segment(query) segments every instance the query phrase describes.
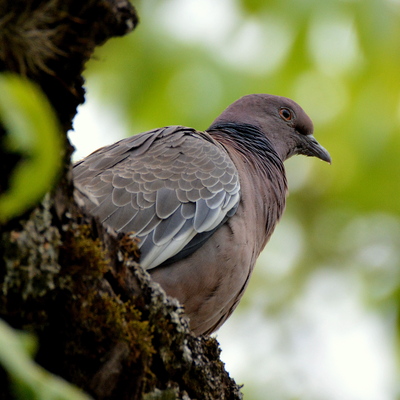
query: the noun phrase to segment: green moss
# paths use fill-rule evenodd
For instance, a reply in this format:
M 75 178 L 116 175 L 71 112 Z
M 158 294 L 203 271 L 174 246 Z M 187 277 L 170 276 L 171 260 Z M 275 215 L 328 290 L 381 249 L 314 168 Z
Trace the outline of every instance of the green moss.
M 176 400 L 181 399 L 185 400 L 188 399 L 190 400 L 188 396 L 186 394 L 186 398 L 180 396 L 178 391 L 179 390 L 170 388 L 165 390 L 156 389 L 150 393 L 148 393 L 143 396 L 143 400 Z
M 90 225 L 82 225 L 74 224 L 68 233 L 63 245 L 62 261 L 64 266 L 68 269 L 68 273 L 72 275 L 81 274 L 95 278 L 100 278 L 110 269 L 109 264 L 109 258 L 106 251 L 103 247 L 100 238 L 92 238 L 92 230 Z
M 91 235 L 91 229 L 89 225 L 81 225 L 75 227 L 67 245 L 70 258 L 67 263 L 68 273 L 72 280 L 74 288 L 73 292 L 75 296 L 81 296 L 80 301 L 75 301 L 76 321 L 80 321 L 90 329 L 100 341 L 104 340 L 108 337 L 112 337 L 115 341 L 123 340 L 130 344 L 138 344 L 138 349 L 132 347 L 133 352 L 132 357 L 133 362 L 139 357 L 139 353 L 152 354 L 153 350 L 151 343 L 152 336 L 149 328 L 148 321 L 142 321 L 142 314 L 134 305 L 132 301 L 122 301 L 119 296 L 115 295 L 111 288 L 103 287 L 102 279 L 106 273 L 110 271 L 110 264 L 107 252 L 103 247 L 99 238 L 93 239 Z
M 140 241 L 140 239 L 134 236 L 129 233 L 126 233 L 119 241 L 119 247 L 122 251 L 125 261 L 129 259 L 130 260 L 134 260 L 139 261 L 140 253 L 138 245 Z
M 110 259 L 100 240 L 92 237 L 92 231 L 90 225 L 78 225 L 71 228 L 63 247 L 63 266 L 64 285 L 69 299 L 66 304 L 66 312 L 70 314 L 67 318 L 69 325 L 65 327 L 67 337 L 65 350 L 67 357 L 76 359 L 74 363 L 80 365 L 79 359 L 86 365 L 74 372 L 82 377 L 87 373 L 91 374 L 90 360 L 97 360 L 99 356 L 107 356 L 118 344 L 125 343 L 129 351 L 123 357 L 123 362 L 125 366 L 132 370 L 132 375 L 140 376 L 141 384 L 152 381 L 155 377 L 150 368 L 155 351 L 153 345 L 153 331 L 148 321 L 143 317 L 142 313 L 135 305 L 133 299 L 123 299 L 115 293 L 108 279 L 113 279 L 115 273 L 110 266 Z M 73 380 L 78 383 L 80 378 L 75 376 Z

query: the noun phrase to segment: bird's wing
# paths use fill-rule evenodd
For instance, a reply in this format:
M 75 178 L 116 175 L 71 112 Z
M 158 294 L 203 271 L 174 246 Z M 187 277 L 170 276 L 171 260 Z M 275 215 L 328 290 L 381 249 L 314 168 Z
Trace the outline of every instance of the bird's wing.
M 134 231 L 140 239 L 141 263 L 145 268 L 153 268 L 171 259 L 184 257 L 200 247 L 217 228 L 235 213 L 240 200 L 240 184 L 237 170 L 225 149 L 211 138 L 208 134 L 179 126 L 171 126 L 134 136 L 98 150 L 76 164 L 73 169 L 76 198 L 91 214 L 97 216 L 101 222 L 119 232 L 127 232 Z

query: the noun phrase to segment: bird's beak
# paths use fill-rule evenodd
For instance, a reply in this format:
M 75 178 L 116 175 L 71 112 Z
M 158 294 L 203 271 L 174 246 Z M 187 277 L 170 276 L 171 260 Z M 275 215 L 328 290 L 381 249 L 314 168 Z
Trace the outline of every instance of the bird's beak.
M 303 136 L 304 140 L 304 145 L 305 145 L 303 149 L 302 154 L 309 156 L 314 156 L 318 158 L 331 164 L 331 157 L 327 150 L 319 144 L 317 140 L 315 139 L 313 135 L 305 135 L 307 136 Z

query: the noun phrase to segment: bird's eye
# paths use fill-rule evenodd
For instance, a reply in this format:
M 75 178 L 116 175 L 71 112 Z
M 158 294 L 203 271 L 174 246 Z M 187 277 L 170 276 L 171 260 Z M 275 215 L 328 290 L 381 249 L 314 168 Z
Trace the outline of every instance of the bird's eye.
M 279 114 L 282 119 L 286 121 L 290 121 L 294 118 L 294 114 L 290 109 L 286 108 L 282 108 L 279 110 Z

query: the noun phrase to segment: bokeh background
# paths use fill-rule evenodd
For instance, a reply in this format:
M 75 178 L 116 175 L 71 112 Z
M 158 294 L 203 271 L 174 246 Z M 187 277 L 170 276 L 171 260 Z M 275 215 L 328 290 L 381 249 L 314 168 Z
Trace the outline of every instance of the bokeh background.
M 400 0 L 147 0 L 134 2 L 142 21 L 136 31 L 127 37 L 112 40 L 99 50 L 87 69 L 87 102 L 80 110 L 71 139 L 77 148 L 76 159 L 120 138 L 160 126 L 180 124 L 204 130 L 226 106 L 245 94 L 261 92 L 287 96 L 300 103 L 314 121 L 316 138 L 330 151 L 333 161 L 331 166 L 313 158 L 297 157 L 286 162 L 290 191 L 286 213 L 258 263 L 247 292 L 236 313 L 217 334 L 226 368 L 243 388 L 246 400 L 393 400 L 399 398 L 398 369 L 398 325 L 400 274 L 400 78 Z

